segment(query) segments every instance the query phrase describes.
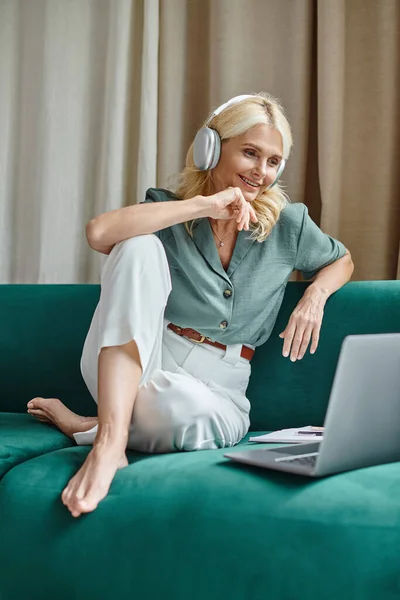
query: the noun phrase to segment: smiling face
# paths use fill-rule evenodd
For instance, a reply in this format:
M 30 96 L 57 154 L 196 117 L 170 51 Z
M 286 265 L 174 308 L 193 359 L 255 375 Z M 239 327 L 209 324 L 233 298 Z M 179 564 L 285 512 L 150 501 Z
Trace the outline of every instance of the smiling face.
M 214 193 L 221 191 L 231 186 L 240 188 L 246 200 L 251 202 L 275 180 L 277 171 L 282 157 L 283 148 L 281 135 L 279 131 L 265 124 L 258 124 L 243 134 L 229 139 L 222 142 L 220 160 L 212 172 L 212 179 L 214 186 Z

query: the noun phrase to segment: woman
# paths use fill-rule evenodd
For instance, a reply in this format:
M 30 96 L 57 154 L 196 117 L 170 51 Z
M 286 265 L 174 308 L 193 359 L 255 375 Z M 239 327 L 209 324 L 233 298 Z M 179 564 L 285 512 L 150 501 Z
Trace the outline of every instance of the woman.
M 308 216 L 305 205 L 289 203 L 278 183 L 292 144 L 291 130 L 279 102 L 271 96 L 263 94 L 235 97 L 210 115 L 188 152 L 186 164 L 175 192 L 149 189 L 144 203 L 112 211 L 93 219 L 86 228 L 90 247 L 109 255 L 101 274 L 101 295 L 84 346 L 80 369 L 88 388 L 98 405 L 98 418 L 85 418 L 73 413 L 57 399 L 35 398 L 28 403 L 28 412 L 45 422 L 53 423 L 79 444 L 94 444 L 83 465 L 63 491 L 61 499 L 75 517 L 95 509 L 99 501 L 106 496 L 117 469 L 127 465 L 126 448 L 147 452 L 164 452 L 218 448 L 236 445 L 248 431 L 250 403 L 245 396 L 254 348 L 266 341 L 271 334 L 289 277 L 295 268 L 302 271 L 307 279 L 316 276 L 292 314 L 286 329 L 280 335 L 283 339 L 283 355 L 294 361 L 302 358 L 311 340 L 311 354 L 317 349 L 324 306 L 329 296 L 349 280 L 354 267 L 349 253 L 343 245 L 321 231 Z

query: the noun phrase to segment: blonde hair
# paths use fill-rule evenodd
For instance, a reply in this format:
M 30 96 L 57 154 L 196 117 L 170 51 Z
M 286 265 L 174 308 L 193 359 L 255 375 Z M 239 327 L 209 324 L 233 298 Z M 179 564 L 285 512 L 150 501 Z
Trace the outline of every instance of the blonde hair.
M 267 93 L 262 92 L 228 107 L 210 121 L 209 127 L 217 131 L 223 141 L 243 134 L 257 124 L 266 124 L 280 132 L 283 144 L 283 157 L 286 161 L 293 144 L 291 130 L 279 100 Z M 251 238 L 261 242 L 265 240 L 278 220 L 281 212 L 290 200 L 278 182 L 274 187 L 259 194 L 252 204 L 259 222 L 249 225 L 252 230 Z M 172 190 L 178 199 L 185 200 L 198 195 L 206 196 L 214 194 L 211 177 L 212 171 L 201 171 L 195 167 L 193 157 L 193 141 L 186 155 L 186 166 L 177 177 L 177 183 Z M 193 238 L 193 227 L 196 220 L 185 222 L 185 227 L 189 235 Z

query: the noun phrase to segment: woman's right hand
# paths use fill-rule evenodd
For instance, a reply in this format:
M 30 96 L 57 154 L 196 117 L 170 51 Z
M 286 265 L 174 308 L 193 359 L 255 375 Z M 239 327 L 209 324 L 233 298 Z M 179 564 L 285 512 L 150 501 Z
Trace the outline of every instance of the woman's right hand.
M 205 196 L 201 198 L 207 204 L 206 216 L 216 220 L 221 219 L 221 220 L 236 219 L 237 227 L 239 231 L 243 229 L 248 230 L 251 221 L 255 223 L 258 221 L 256 214 L 250 202 L 246 201 L 239 187 L 231 187 L 210 196 Z

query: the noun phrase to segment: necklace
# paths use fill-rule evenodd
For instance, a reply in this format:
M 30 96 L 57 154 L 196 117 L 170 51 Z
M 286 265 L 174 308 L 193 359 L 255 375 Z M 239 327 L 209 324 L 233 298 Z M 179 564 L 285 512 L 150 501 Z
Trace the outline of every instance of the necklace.
M 210 224 L 211 228 L 214 234 L 215 234 L 219 241 L 219 245 L 220 247 L 224 246 L 224 241 L 237 229 L 232 230 L 225 238 L 221 239 L 218 235 L 214 230 L 211 224 L 210 222 Z

